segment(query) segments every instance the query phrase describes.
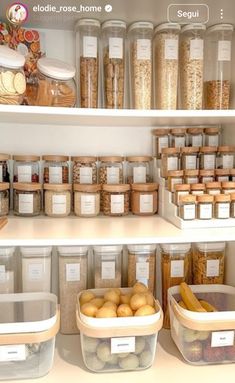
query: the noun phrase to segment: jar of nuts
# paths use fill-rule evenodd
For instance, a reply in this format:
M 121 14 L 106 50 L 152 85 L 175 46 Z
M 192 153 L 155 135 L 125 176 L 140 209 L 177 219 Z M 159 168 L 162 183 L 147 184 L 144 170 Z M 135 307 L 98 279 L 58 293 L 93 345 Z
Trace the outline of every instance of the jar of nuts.
M 158 208 L 158 184 L 156 183 L 151 183 L 147 184 L 132 184 L 131 187 L 131 210 L 133 214 L 146 216 L 148 215 L 152 215 L 156 213 Z
M 10 182 L 10 176 L 9 165 L 9 161 L 11 158 L 12 157 L 8 154 L 6 154 L 0 153 L 0 183 L 3 182 Z
M 22 216 L 30 216 L 28 217 L 39 215 L 41 210 L 41 193 L 42 185 L 39 183 L 22 183 L 16 182 L 18 183 L 13 183 L 13 210 L 15 215 Z
M 71 211 L 71 195 L 72 185 L 68 184 L 44 184 L 44 208 L 45 214 L 51 217 L 65 217 L 69 215 Z
M 129 212 L 129 198 L 130 184 L 110 185 L 105 184 L 102 188 L 103 192 L 103 211 L 104 215 L 115 216 L 120 216 L 127 215 Z
M 134 109 L 151 109 L 152 105 L 152 47 L 153 25 L 152 23 L 142 21 L 133 23 L 129 28 L 128 33 L 129 42 L 131 79 L 130 80 L 131 107 Z
M 54 155 L 43 155 L 42 160 L 46 161 L 44 162 L 43 175 L 43 179 L 44 183 L 55 184 L 69 183 L 69 167 L 68 162 L 69 158 L 68 156 Z
M 74 156 L 70 158 L 73 162 L 73 183 L 84 184 L 96 184 L 97 182 L 97 157 L 91 156 Z
M 74 184 L 73 191 L 74 189 L 74 211 L 75 215 L 82 217 L 93 217 L 98 215 L 100 211 L 100 195 L 101 185 L 94 184 L 92 185 L 88 185 Z
M 112 109 L 119 109 L 123 108 L 124 104 L 124 85 L 125 63 L 125 46 L 126 24 L 125 22 L 118 20 L 110 20 L 102 23 L 102 31 L 103 53 L 103 68 L 104 90 L 104 104 L 105 108 Z
M 94 258 L 93 256 L 94 264 L 94 287 L 96 288 L 121 287 L 122 279 L 122 258 L 123 246 L 117 245 L 119 246 L 94 246 Z
M 152 158 L 151 156 L 128 156 L 126 159 L 128 163 L 127 166 L 127 182 L 131 184 L 134 183 L 148 183 L 152 182 L 151 166 Z
M 103 157 L 99 157 L 100 164 L 99 165 L 99 183 L 102 184 L 122 184 L 124 180 L 123 175 L 123 162 L 124 158 L 120 156 L 101 156 Z
M 14 165 L 13 169 L 14 174 L 13 181 L 16 182 L 29 183 L 33 182 L 38 183 L 39 181 L 39 166 L 40 156 L 30 155 L 13 155 Z
M 1 182 L 3 183 L 0 183 L 0 216 L 4 216 L 8 215 L 9 211 L 9 183 L 5 182 Z
M 18 105 L 22 103 L 26 89 L 26 81 L 24 72 L 23 68 L 25 63 L 25 57 L 17 51 L 11 49 L 6 46 L 0 45 L 0 73 L 1 77 L 0 96 L 0 104 Z

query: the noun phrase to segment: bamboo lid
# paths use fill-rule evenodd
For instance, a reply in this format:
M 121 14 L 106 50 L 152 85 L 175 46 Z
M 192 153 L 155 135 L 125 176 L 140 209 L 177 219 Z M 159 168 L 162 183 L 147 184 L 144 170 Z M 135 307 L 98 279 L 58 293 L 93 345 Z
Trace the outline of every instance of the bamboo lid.
M 135 183 L 137 184 L 131 184 L 131 190 L 136 191 L 144 192 L 148 192 L 149 190 L 149 192 L 158 190 L 159 186 L 157 183 L 140 183 L 142 184 Z
M 200 148 L 200 153 L 212 153 L 217 152 L 217 147 L 215 146 L 205 146 Z
M 231 174 L 231 170 L 229 169 L 216 169 L 215 171 L 215 175 L 229 175 Z M 235 173 L 235 168 L 234 170 L 234 175 Z
M 168 155 L 173 154 L 179 154 L 180 152 L 180 148 L 162 148 L 162 154 L 170 154 Z
M 196 203 L 196 196 L 194 195 L 182 195 L 180 196 L 179 197 L 179 201 L 182 203 Z
M 230 202 L 231 198 L 230 199 L 230 194 L 219 194 L 214 196 L 215 202 Z
M 199 184 L 191 184 L 191 188 L 192 192 L 194 190 L 203 190 L 203 192 L 206 188 L 205 184 L 201 183 L 197 183 Z
M 126 192 L 130 190 L 130 185 L 128 184 L 119 184 L 115 185 L 107 184 L 103 184 L 102 189 L 104 190 L 102 191 L 112 192 L 110 193 L 115 192 Z
M 69 156 L 61 155 L 43 155 L 42 158 L 42 160 L 46 161 L 55 162 L 65 162 L 69 160 Z
M 231 181 L 229 182 L 222 182 L 222 189 L 228 189 L 226 188 L 231 189 L 229 188 L 234 189 L 235 187 L 235 182 Z
M 197 200 L 200 204 L 200 202 L 205 202 L 212 203 L 214 200 L 214 196 L 212 195 L 204 194 L 203 195 L 199 195 L 197 196 Z
M 152 129 L 152 134 L 156 136 L 164 136 L 169 134 L 170 130 L 171 129 L 154 129 L 153 131 Z
M 203 170 L 203 169 L 199 171 L 199 176 L 214 176 L 215 174 L 215 170 L 211 169 L 213 170 Z
M 11 155 L 9 154 L 0 153 L 0 161 L 6 161 L 10 159 L 11 159 Z
M 2 182 L 1 184 L 0 182 L 0 191 L 3 191 L 9 189 L 10 185 L 10 184 L 6 182 Z
M 12 159 L 16 161 L 29 162 L 36 162 L 40 160 L 40 156 L 32 155 L 13 155 Z
M 13 183 L 13 189 L 21 191 L 34 191 L 41 190 L 42 188 L 42 184 L 38 183 L 20 183 L 17 182 Z
M 171 170 L 167 172 L 167 176 L 170 177 L 183 177 L 184 173 L 184 171 L 182 170 Z
M 102 157 L 98 157 L 98 160 L 102 162 L 120 162 L 124 161 L 124 157 L 120 156 L 100 156 Z
M 61 184 L 51 184 L 47 183 L 49 184 L 44 184 L 43 187 L 44 190 L 57 191 L 71 191 L 72 189 L 72 185 L 70 184 L 65 184 L 67 183 Z
M 93 193 L 100 191 L 101 189 L 101 185 L 99 184 L 74 184 L 73 186 L 73 190 L 78 192 L 85 192 L 89 193 L 90 191 L 90 193 L 95 192 Z
M 206 183 L 206 188 L 209 189 L 215 189 L 219 188 L 220 190 L 221 186 L 221 182 L 208 182 L 210 183 Z
M 194 169 L 190 170 L 185 170 L 184 173 L 185 176 L 199 176 L 199 170 L 198 169 L 192 170 Z
M 198 153 L 199 151 L 199 147 L 182 147 L 181 149 L 181 153 L 189 154 L 194 153 Z
M 148 162 L 152 160 L 153 158 L 150 156 L 130 156 L 126 157 L 126 160 L 130 162 Z
M 187 131 L 188 134 L 196 135 L 199 134 L 203 134 L 204 130 L 204 128 L 194 127 L 190 127 L 192 128 L 188 128 Z
M 234 153 L 235 151 L 235 147 L 233 146 L 219 146 L 218 148 L 218 152 L 223 153 Z
M 71 159 L 72 161 L 84 163 L 86 164 L 87 163 L 92 163 L 97 161 L 97 157 L 93 156 L 72 156 Z
M 177 184 L 175 185 L 174 186 L 174 190 L 177 191 L 190 191 L 190 185 L 188 184 Z

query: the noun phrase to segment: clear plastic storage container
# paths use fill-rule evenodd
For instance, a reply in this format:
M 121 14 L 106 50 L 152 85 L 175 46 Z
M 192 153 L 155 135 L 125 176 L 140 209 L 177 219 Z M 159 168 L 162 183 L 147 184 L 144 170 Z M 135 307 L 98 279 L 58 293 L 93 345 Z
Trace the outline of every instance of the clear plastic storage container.
M 151 156 L 128 156 L 126 159 L 127 163 L 128 161 L 127 168 L 127 182 L 131 184 L 134 183 L 148 183 L 152 182 L 151 166 L 152 158 Z
M 93 217 L 98 215 L 100 211 L 100 197 L 101 185 L 97 184 L 89 185 L 84 185 L 74 184 L 73 191 L 74 189 L 74 211 L 75 215 L 82 217 Z
M 105 184 L 102 188 L 102 203 L 103 211 L 104 215 L 113 216 L 120 216 L 127 215 L 129 212 L 129 208 L 130 202 L 129 204 L 130 194 L 130 184 L 110 185 Z
M 221 284 L 225 283 L 224 282 L 225 253 L 226 246 L 225 242 L 214 242 L 210 243 L 196 243 L 194 248 L 193 255 L 193 284 L 215 284 L 213 283 Z
M 71 212 L 71 202 L 72 198 L 71 197 L 72 185 L 68 184 L 44 184 L 44 208 L 45 214 L 51 217 L 64 217 L 68 216 Z
M 101 156 L 103 157 L 99 157 L 99 159 L 100 163 L 98 172 L 99 174 L 99 183 L 102 184 L 122 184 L 124 179 L 123 176 L 123 157 L 119 156 Z
M 95 288 L 102 288 L 121 287 L 122 279 L 122 257 L 123 247 L 119 245 L 120 246 L 94 246 L 93 251 L 94 275 L 94 284 Z
M 68 183 L 69 181 L 69 164 L 68 166 L 69 157 L 67 156 L 55 155 L 44 155 L 43 154 L 42 159 L 44 161 L 43 174 L 43 181 L 44 183 L 55 184 L 59 184 Z
M 163 148 L 167 148 L 170 146 L 170 142 L 169 137 L 170 139 L 169 132 L 170 134 L 170 129 L 155 129 L 152 131 L 153 139 L 153 155 L 156 156 L 157 159 L 161 159 L 162 150 Z
M 0 217 L 8 215 L 9 211 L 10 202 L 9 189 L 10 186 L 9 183 L 3 182 L 4 183 L 0 183 Z
M 97 182 L 97 157 L 91 156 L 72 156 L 70 161 L 73 161 L 73 183 L 84 184 L 96 184 Z
M 9 161 L 11 158 L 12 157 L 8 154 L 6 154 L 0 153 L 0 183 L 3 182 L 10 182 L 10 176 Z
M 14 165 L 13 169 L 14 174 L 13 178 L 13 182 L 31 183 L 32 182 L 38 183 L 39 181 L 39 166 L 40 156 L 30 155 L 13 155 Z
M 16 293 L 18 289 L 18 274 L 17 259 L 15 251 L 15 247 L 0 247 L 0 294 L 9 294 Z M 9 311 L 8 315 L 10 320 L 10 307 L 4 311 Z M 12 321 L 14 320 L 13 316 L 13 312 L 12 315 Z
M 42 185 L 38 183 L 21 183 L 17 182 L 13 184 L 13 210 L 15 215 L 32 217 L 40 214 L 41 208 L 41 193 Z

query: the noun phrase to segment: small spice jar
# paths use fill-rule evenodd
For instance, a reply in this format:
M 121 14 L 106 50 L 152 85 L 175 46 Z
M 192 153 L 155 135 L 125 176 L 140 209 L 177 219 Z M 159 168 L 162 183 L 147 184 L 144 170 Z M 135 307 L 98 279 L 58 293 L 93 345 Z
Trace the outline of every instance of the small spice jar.
M 153 154 L 157 159 L 161 159 L 162 149 L 164 148 L 168 148 L 170 145 L 169 139 L 169 135 L 170 129 L 155 129 L 152 131 L 153 139 Z
M 14 165 L 13 169 L 14 167 L 13 173 L 14 171 L 14 176 L 13 178 L 14 182 L 29 183 L 33 182 L 38 183 L 39 181 L 39 166 L 40 156 L 30 155 L 13 155 Z
M 199 173 L 199 182 L 201 183 L 205 183 L 214 182 L 215 180 L 215 170 L 200 170 Z
M 100 211 L 100 197 L 101 185 L 96 184 L 90 185 L 86 185 L 74 184 L 73 188 L 74 192 L 74 211 L 75 215 L 82 217 L 93 217 L 98 215 Z
M 13 183 L 13 210 L 15 215 L 22 216 L 35 216 L 40 214 L 41 206 L 41 193 L 42 185 L 38 183 L 21 183 Z
M 230 181 L 231 181 L 235 182 L 235 169 L 230 169 Z
M 8 215 L 9 211 L 9 183 L 3 182 L 1 183 L 0 184 L 0 216 L 4 216 Z M 1 271 L 0 273 L 1 275 Z
M 206 147 L 201 147 L 200 150 L 200 169 L 206 170 L 211 169 L 215 169 L 216 167 L 216 161 L 217 147 L 213 146 L 208 146 Z
M 195 184 L 199 183 L 199 170 L 185 170 L 184 173 L 184 183 L 189 184 Z
M 171 129 L 170 134 L 171 132 L 171 147 L 176 148 L 186 147 L 186 133 L 187 129 L 185 128 L 173 128 L 175 129 Z
M 168 177 L 167 186 L 169 191 L 174 192 L 174 186 L 179 184 L 183 184 L 183 178 L 184 174 L 183 170 L 179 170 L 177 171 L 173 170 L 168 172 Z
M 99 173 L 99 183 L 102 184 L 122 184 L 123 182 L 123 157 L 119 156 L 102 156 L 104 157 L 99 157 L 99 161 L 100 161 L 98 173 Z
M 234 167 L 234 163 L 235 147 L 231 146 L 220 146 L 218 147 L 217 160 L 217 168 L 222 169 L 233 169 Z
M 97 157 L 91 156 L 74 156 L 70 158 L 73 162 L 73 183 L 82 184 L 96 184 L 97 182 Z
M 235 193 L 235 182 L 229 181 L 231 182 L 222 182 L 222 193 L 224 194 L 228 194 Z
M 130 184 L 110 185 L 105 184 L 102 188 L 103 192 L 103 211 L 104 215 L 115 216 L 120 216 L 127 215 L 129 212 L 129 198 Z
M 204 128 L 198 127 L 191 127 L 187 129 L 187 146 L 194 147 L 199 147 L 203 146 L 203 142 Z
M 217 242 L 213 243 L 209 242 L 210 243 L 196 243 L 193 254 L 193 284 L 224 284 L 224 272 L 225 258 L 226 242 Z
M 194 220 L 196 217 L 196 196 L 194 195 L 187 195 L 185 196 L 180 196 L 179 203 L 179 217 L 184 220 Z
M 216 169 L 215 172 L 215 180 L 218 182 L 229 182 L 230 178 L 231 171 L 229 170 L 231 169 Z
M 44 183 L 55 184 L 65 184 L 69 182 L 69 167 L 68 162 L 69 158 L 68 156 L 52 155 L 43 155 L 42 158 L 45 162 L 44 161 L 43 177 Z
M 123 246 L 117 245 L 119 246 L 94 246 L 93 250 L 94 254 L 93 261 L 94 259 L 94 288 L 108 288 L 121 287 L 122 279 L 122 260 Z
M 69 215 L 71 211 L 71 194 L 72 186 L 69 184 L 44 184 L 44 208 L 45 214 L 51 217 L 65 217 Z
M 179 201 L 181 196 L 184 196 L 189 194 L 190 192 L 190 185 L 184 184 L 180 185 L 175 185 L 174 190 L 175 191 L 174 193 L 173 200 L 176 205 L 179 205 Z
M 212 195 L 205 194 L 203 195 L 198 195 L 197 198 L 197 219 L 204 220 L 212 219 L 213 217 L 213 210 L 214 196 Z
M 206 193 L 206 187 L 204 183 L 196 183 L 198 184 L 193 184 L 189 185 L 191 186 L 191 194 L 197 196 L 197 195 L 201 195 Z
M 132 183 L 148 183 L 152 182 L 152 177 L 150 169 L 151 165 L 152 157 L 150 156 L 128 156 L 126 159 L 128 163 L 127 166 L 127 182 L 131 184 Z
M 9 161 L 11 158 L 12 157 L 8 154 L 6 154 L 0 153 L 0 183 L 3 182 L 10 182 L 9 162 Z
M 166 178 L 167 178 L 168 174 L 168 171 L 173 170 L 179 170 L 180 168 L 180 149 L 178 148 L 163 148 L 162 150 L 161 169 L 161 177 Z
M 231 193 L 233 194 L 230 194 L 231 203 L 230 204 L 230 216 L 231 218 L 235 218 L 235 193 Z
M 216 195 L 221 194 L 221 183 L 219 182 L 213 182 L 209 183 L 206 183 L 206 194 L 212 195 Z
M 156 183 L 151 183 L 147 184 L 132 184 L 131 187 L 131 210 L 133 214 L 146 216 L 147 215 L 152 215 L 156 213 L 158 208 L 158 184 Z
M 219 219 L 228 219 L 230 216 L 230 195 L 218 194 L 220 195 L 215 195 L 214 215 L 214 218 Z
M 199 147 L 183 147 L 185 148 L 181 148 L 181 169 L 186 170 L 194 170 L 198 168 L 198 161 Z
M 219 146 L 220 136 L 220 129 L 217 127 L 209 127 L 204 129 L 205 141 L 205 146 L 212 146 L 217 147 Z

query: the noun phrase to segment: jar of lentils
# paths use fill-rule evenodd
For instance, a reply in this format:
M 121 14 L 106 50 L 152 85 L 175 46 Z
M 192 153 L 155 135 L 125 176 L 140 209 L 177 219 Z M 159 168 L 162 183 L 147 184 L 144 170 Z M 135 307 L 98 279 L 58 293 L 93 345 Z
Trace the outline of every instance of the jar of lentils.
M 97 182 L 97 157 L 91 156 L 74 156 L 70 158 L 73 162 L 73 183 L 76 184 L 96 184 Z
M 9 154 L 2 154 L 1 152 L 0 157 L 0 183 L 3 182 L 10 182 L 9 162 L 9 161 L 11 157 Z
M 13 210 L 15 215 L 20 216 L 26 216 L 30 217 L 35 216 L 40 214 L 41 208 L 41 193 L 42 185 L 39 183 L 22 183 L 16 182 L 18 183 L 13 183 Z
M 8 215 L 9 211 L 9 183 L 5 182 L 1 182 L 3 183 L 0 183 L 0 216 L 4 216 Z
M 43 177 L 44 183 L 55 184 L 65 184 L 69 182 L 69 167 L 68 162 L 69 158 L 68 156 L 52 155 L 43 155 L 42 158 L 45 162 L 44 161 Z
M 14 182 L 29 183 L 33 182 L 38 183 L 39 181 L 39 166 L 40 156 L 30 155 L 15 155 L 13 156 L 14 164 L 14 179 L 13 177 Z
M 109 185 L 105 184 L 104 186 L 103 184 L 103 211 L 104 215 L 115 216 L 120 216 L 127 215 L 129 212 L 129 196 L 130 186 L 129 184 L 113 185 Z

